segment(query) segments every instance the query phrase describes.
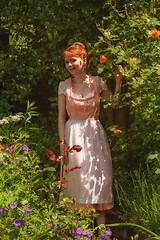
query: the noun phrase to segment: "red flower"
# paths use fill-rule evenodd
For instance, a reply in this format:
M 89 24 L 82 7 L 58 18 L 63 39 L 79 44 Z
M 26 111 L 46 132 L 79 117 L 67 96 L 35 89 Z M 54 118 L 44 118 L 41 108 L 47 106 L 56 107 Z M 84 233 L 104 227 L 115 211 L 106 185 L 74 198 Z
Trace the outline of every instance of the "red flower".
M 115 66 L 119 69 L 118 70 L 122 68 L 122 66 L 121 65 L 117 65 Z
M 160 37 L 160 31 L 157 31 L 157 36 Z
M 76 150 L 74 151 L 80 152 L 82 149 L 83 148 L 79 145 L 75 145 L 70 149 L 72 150 Z
M 77 169 L 78 169 L 82 168 L 77 166 L 72 168 L 68 171 L 73 171 Z
M 142 9 L 140 13 L 143 14 L 144 12 L 143 13 Z
M 62 177 L 59 177 L 60 182 L 63 184 L 67 182 L 69 182 L 69 181 Z
M 72 199 L 74 203 L 76 202 L 76 198 L 74 196 L 73 199 Z
M 160 31 L 159 31 L 156 29 L 152 29 L 150 32 L 150 36 L 154 38 L 156 37 L 154 36 L 160 36 Z
M 59 139 L 58 144 L 62 144 L 60 143 L 65 144 L 65 141 L 64 140 L 60 140 Z
M 102 63 L 106 62 L 107 59 L 105 55 L 100 55 L 100 63 Z
M 55 161 L 57 161 L 56 156 L 53 151 L 49 150 L 47 150 L 46 154 L 48 158 L 49 156 L 50 160 Z

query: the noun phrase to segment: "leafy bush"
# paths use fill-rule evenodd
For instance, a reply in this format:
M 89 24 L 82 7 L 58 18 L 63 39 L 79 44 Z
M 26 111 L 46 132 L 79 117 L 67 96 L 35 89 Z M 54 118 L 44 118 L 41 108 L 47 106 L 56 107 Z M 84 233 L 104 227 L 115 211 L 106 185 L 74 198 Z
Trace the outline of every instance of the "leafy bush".
M 94 227 L 94 220 L 97 215 L 96 211 L 93 208 L 87 211 L 79 210 L 75 207 L 70 210 L 69 207 L 69 203 L 74 204 L 75 200 L 70 199 L 65 197 L 63 193 L 63 189 L 65 182 L 65 178 L 63 177 L 58 178 L 56 175 L 56 167 L 58 159 L 52 151 L 47 151 L 54 154 L 55 158 L 53 160 L 49 154 L 49 158 L 55 162 L 48 160 L 51 163 L 47 166 L 43 162 L 43 158 L 39 158 L 37 154 L 30 146 L 28 129 L 33 127 L 26 127 L 30 124 L 31 117 L 38 115 L 33 104 L 28 102 L 26 112 L 13 116 L 6 117 L 0 120 L 1 127 L 0 150 L 0 166 L 1 170 L 0 179 L 0 236 L 2 240 L 11 239 L 67 239 L 96 239 L 96 232 L 97 228 Z M 102 235 L 103 239 L 108 239 L 112 234 L 110 230 L 103 230 Z M 24 118 L 24 127 L 19 128 L 15 125 Z M 79 171 L 76 167 L 74 170 Z
M 115 70 L 115 66 L 120 64 L 123 66 L 120 69 L 123 75 L 123 81 L 120 108 L 129 108 L 129 112 L 133 117 L 132 124 L 127 129 L 120 129 L 124 132 L 117 135 L 117 143 L 112 150 L 116 152 L 115 161 L 121 160 L 117 163 L 120 165 L 122 161 L 128 162 L 128 167 L 136 168 L 139 164 L 139 160 L 143 165 L 152 154 L 152 159 L 157 166 L 157 158 L 153 159 L 153 155 L 159 153 L 160 145 L 160 97 L 159 93 L 160 85 L 159 79 L 160 75 L 160 67 L 159 63 L 160 53 L 159 49 L 160 37 L 160 31 L 157 30 L 160 25 L 158 18 L 148 9 L 140 11 L 136 3 L 126 4 L 124 11 L 118 11 L 109 1 L 108 3 L 112 9 L 109 16 L 105 16 L 101 25 L 99 23 L 98 28 L 101 33 L 97 42 L 94 46 L 90 53 L 91 64 L 95 67 L 97 65 L 97 73 L 105 79 L 108 79 L 109 86 Z M 105 61 L 100 62 L 99 58 L 102 54 L 106 57 Z M 105 99 L 101 100 L 105 102 Z

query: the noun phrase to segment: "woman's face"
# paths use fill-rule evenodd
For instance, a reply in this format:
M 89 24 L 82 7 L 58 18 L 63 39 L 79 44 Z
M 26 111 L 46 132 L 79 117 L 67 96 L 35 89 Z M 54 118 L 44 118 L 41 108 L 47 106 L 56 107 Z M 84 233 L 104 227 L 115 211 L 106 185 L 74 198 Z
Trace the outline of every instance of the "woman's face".
M 73 76 L 76 75 L 80 74 L 83 70 L 84 72 L 84 65 L 86 64 L 85 60 L 80 57 L 74 56 L 65 56 L 65 64 L 67 69 Z

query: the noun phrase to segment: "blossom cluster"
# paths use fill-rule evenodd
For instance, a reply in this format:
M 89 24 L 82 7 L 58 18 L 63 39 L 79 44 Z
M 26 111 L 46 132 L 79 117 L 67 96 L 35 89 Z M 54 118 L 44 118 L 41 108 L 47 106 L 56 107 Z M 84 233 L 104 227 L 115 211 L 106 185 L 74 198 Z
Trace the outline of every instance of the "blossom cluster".
M 74 240 L 76 236 L 77 237 L 79 238 L 82 237 L 86 239 L 86 240 L 90 240 L 93 235 L 93 232 L 92 234 L 91 230 L 86 231 L 86 230 L 79 228 L 75 229 L 71 229 L 70 232 L 71 236 L 72 234 L 72 239 Z M 61 229 L 61 236 L 66 236 Z
M 17 218 L 13 218 L 13 220 L 11 222 L 13 225 L 17 227 L 22 226 L 24 225 L 25 221 L 21 219 L 17 220 L 15 219 Z
M 157 36 L 159 36 L 160 38 L 160 31 L 159 31 L 156 29 L 152 29 L 150 32 L 150 36 L 154 38 Z
M 22 213 L 32 212 L 31 211 L 33 210 L 28 207 L 30 206 L 25 207 L 27 208 L 23 208 Z
M 77 237 L 75 236 L 80 237 L 86 237 L 87 240 L 91 239 L 91 238 L 93 234 L 91 231 L 92 230 L 86 231 L 84 229 L 78 228 L 76 229 L 71 229 L 70 231 L 73 237 Z
M 106 230 L 106 232 L 102 235 L 99 236 L 99 238 L 100 240 L 107 239 L 111 236 L 112 236 L 112 232 L 110 230 Z
M 0 120 L 0 125 L 7 124 L 10 122 L 19 122 L 21 120 L 21 116 L 17 115 L 11 115 L 8 117 L 4 117 L 4 118 Z
M 29 147 L 28 149 L 27 145 L 22 145 L 19 150 L 22 151 L 28 151 Z M 10 151 L 13 151 L 14 149 L 14 145 L 11 145 L 9 148 Z
M 18 219 L 18 220 L 14 217 L 12 221 L 11 220 L 11 224 L 12 224 L 17 227 L 22 226 L 25 224 L 25 220 L 21 219 Z M 29 212 L 33 211 L 31 210 L 33 209 L 29 208 L 31 206 L 27 206 L 25 209 L 24 207 L 22 211 L 21 211 L 23 214 Z M 13 209 L 17 208 L 17 204 L 13 202 L 9 204 L 8 203 L 8 208 L 9 206 L 12 210 Z M 5 208 L 1 207 L 0 210 L 0 214 L 2 214 L 5 210 Z M 28 202 L 27 200 L 26 202 Z

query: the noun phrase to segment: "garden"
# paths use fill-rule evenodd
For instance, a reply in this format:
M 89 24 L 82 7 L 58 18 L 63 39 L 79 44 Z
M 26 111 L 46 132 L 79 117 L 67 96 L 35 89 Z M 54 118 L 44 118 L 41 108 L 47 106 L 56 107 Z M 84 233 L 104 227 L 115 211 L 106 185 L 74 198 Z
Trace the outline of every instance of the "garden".
M 107 213 L 107 221 L 106 226 L 101 225 L 102 233 L 99 239 L 129 240 L 160 239 L 160 106 L 160 3 L 155 0 L 146 1 L 122 0 L 91 0 L 64 0 L 2 0 L 0 20 L 0 170 L 0 240 L 36 239 L 98 239 L 97 234 L 98 228 L 95 223 L 95 218 L 99 213 L 93 208 L 85 212 L 76 208 L 76 198 L 69 199 L 63 193 L 66 181 L 65 176 L 72 171 L 79 171 L 78 165 L 67 171 L 60 178 L 60 164 L 61 158 L 59 150 L 57 94 L 59 82 L 69 77 L 64 62 L 62 53 L 64 49 L 76 41 L 84 42 L 88 52 L 87 66 L 86 73 L 104 78 L 109 88 L 114 92 L 115 85 L 114 74 L 118 67 L 123 76 L 121 93 L 116 93 L 120 98 L 120 104 L 113 109 L 111 108 L 112 102 L 105 97 L 101 97 L 101 112 L 100 119 L 105 130 L 110 144 L 113 164 L 113 172 L 114 208 Z M 70 146 L 69 152 L 81 151 L 81 146 Z M 75 204 L 74 209 L 69 209 L 69 203 Z

